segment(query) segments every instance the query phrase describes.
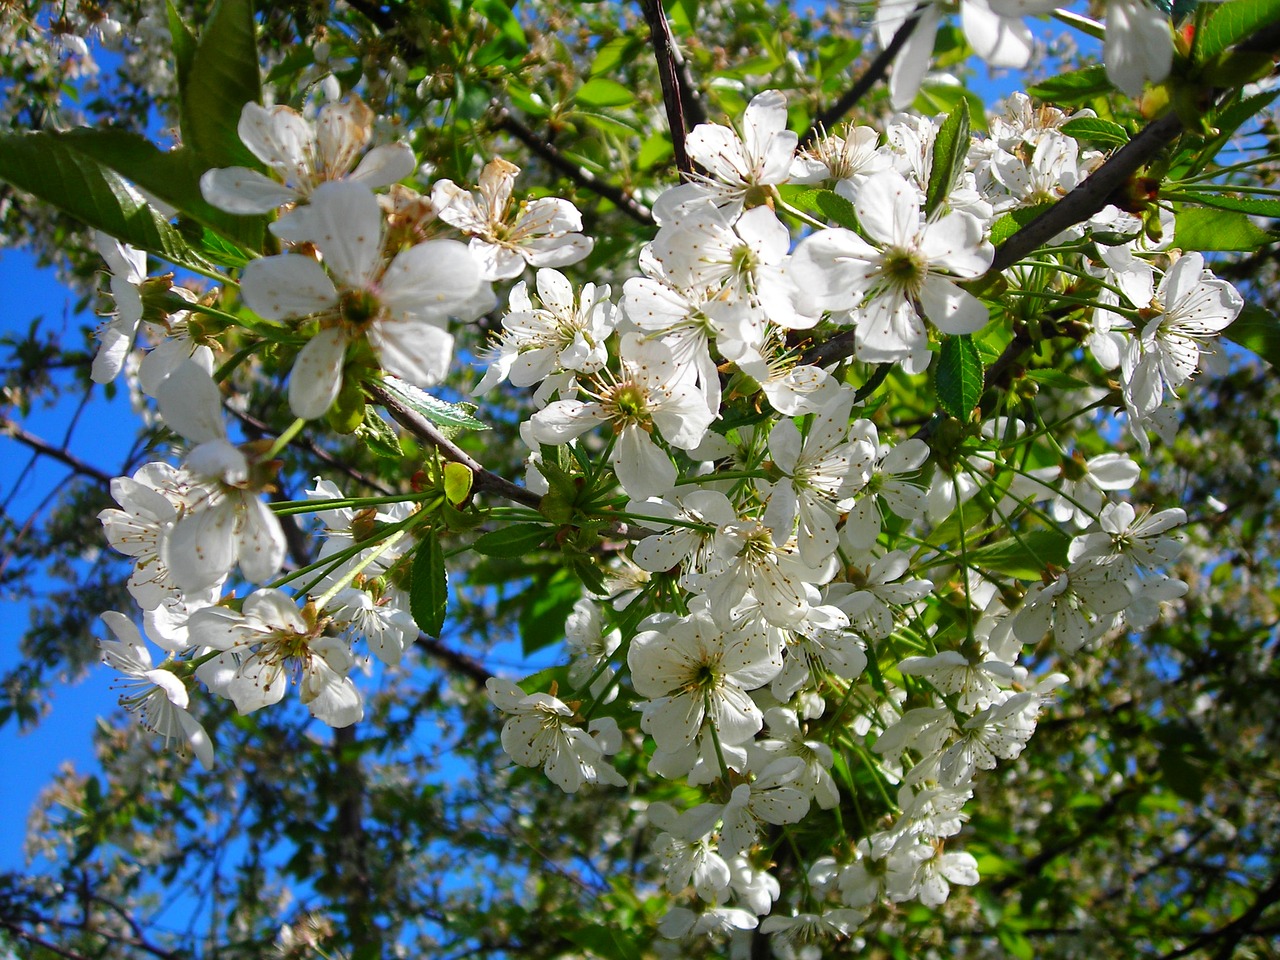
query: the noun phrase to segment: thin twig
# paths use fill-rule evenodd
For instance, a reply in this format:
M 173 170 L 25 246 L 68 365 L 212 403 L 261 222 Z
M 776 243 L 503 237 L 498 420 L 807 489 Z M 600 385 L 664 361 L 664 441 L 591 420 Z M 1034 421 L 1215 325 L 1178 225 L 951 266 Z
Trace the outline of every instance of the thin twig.
M 650 41 L 654 51 L 666 111 L 672 139 L 675 162 L 678 170 L 687 176 L 693 173 L 692 163 L 688 155 L 686 143 L 688 129 L 688 116 L 679 75 L 679 62 L 669 24 L 664 13 L 660 0 L 641 0 L 640 6 L 650 29 Z
M 345 474 L 350 478 L 383 495 L 391 495 L 393 491 L 379 481 L 356 469 L 304 436 L 300 434 L 290 441 L 289 445 L 303 450 Z M 243 423 L 267 436 L 275 437 L 276 433 L 270 426 L 260 419 L 226 405 L 224 408 Z
M 366 390 L 374 400 L 388 411 L 393 418 L 418 438 L 425 441 L 434 447 L 449 460 L 462 464 L 472 470 L 474 487 L 478 491 L 489 491 L 521 505 L 537 510 L 541 504 L 541 496 L 528 489 L 520 486 L 490 471 L 442 434 L 434 424 L 415 411 L 407 407 L 380 385 L 371 383 L 366 385 Z
M 453 670 L 469 678 L 479 687 L 483 687 L 492 674 L 480 661 L 447 646 L 438 640 L 430 637 L 424 633 L 420 633 L 416 641 L 418 646 Z
M 884 75 L 888 67 L 910 37 L 919 22 L 920 15 L 918 11 L 912 13 L 899 28 L 884 49 L 879 52 L 856 82 L 833 104 L 819 114 L 801 140 L 801 146 L 807 146 L 823 132 L 841 120 Z
M 644 226 L 652 226 L 655 222 L 648 207 L 636 200 L 619 187 L 601 179 L 593 173 L 570 160 L 555 146 L 535 133 L 498 102 L 494 100 L 495 126 L 509 133 L 579 186 L 591 191 L 610 201 L 633 220 Z
M 0 418 L 0 435 L 6 435 L 42 455 L 57 461 L 70 468 L 78 474 L 92 478 L 104 485 L 109 485 L 114 476 L 78 458 L 64 449 L 57 447 L 41 438 L 29 433 L 15 422 L 5 418 Z

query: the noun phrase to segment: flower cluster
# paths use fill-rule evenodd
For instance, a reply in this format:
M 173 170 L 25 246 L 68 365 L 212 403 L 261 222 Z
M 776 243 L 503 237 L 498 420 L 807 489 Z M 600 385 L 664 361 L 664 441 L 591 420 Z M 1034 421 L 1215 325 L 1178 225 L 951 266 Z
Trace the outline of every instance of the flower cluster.
M 453 336 L 498 301 L 491 284 L 533 275 L 512 285 L 477 391 L 529 390 L 529 488 L 542 496 L 534 536 L 572 545 L 587 588 L 565 627 L 573 662 L 559 686 L 536 691 L 493 677 L 488 696 L 506 716 L 499 739 L 514 763 L 539 769 L 568 793 L 627 783 L 609 757 L 631 756 L 653 776 L 687 784 L 686 804 L 652 804 L 653 852 L 675 901 L 660 928 L 670 936 L 760 929 L 793 940 L 848 936 L 882 903 L 942 904 L 952 885 L 977 882 L 977 861 L 954 846 L 980 775 L 1021 754 L 1062 675 L 1026 653 L 1051 635 L 1063 657 L 1154 619 L 1187 588 L 1171 574 L 1183 510 L 1146 511 L 1118 498 L 1137 480 L 1139 465 L 1120 450 L 1063 451 L 1033 400 L 1003 409 L 944 396 L 942 358 L 1003 350 L 1013 338 L 1066 341 L 1121 378 L 1113 397 L 1139 447 L 1172 425 L 1166 410 L 1242 306 L 1239 295 L 1169 234 L 1153 245 L 1141 218 L 1112 207 L 1056 237 L 1052 248 L 993 277 L 992 227 L 1013 212 L 1060 198 L 1104 159 L 1062 131 L 1063 115 L 1014 97 L 984 136 L 948 144 L 942 121 L 896 115 L 884 129 L 835 130 L 801 151 L 779 92 L 753 98 L 738 131 L 707 123 L 691 131 L 687 150 L 701 173 L 657 198 L 655 233 L 622 286 L 574 282 L 562 271 L 592 251 L 576 209 L 562 198 L 513 202 L 514 165 L 495 158 L 482 167 L 477 193 L 442 179 L 425 195 L 397 183 L 416 167 L 409 148 L 388 143 L 369 152 L 370 114 L 356 101 L 324 107 L 314 124 L 286 108 L 246 107 L 240 135 L 271 173 L 215 169 L 202 181 L 207 201 L 235 214 L 281 210 L 270 226 L 286 252 L 249 262 L 239 280 L 250 332 L 292 361 L 287 398 L 298 421 L 341 420 L 353 393 L 361 423 L 367 398 L 439 384 L 454 364 Z M 473 537 L 475 524 L 450 527 L 441 517 L 469 509 L 474 464 L 442 447 L 468 479 L 460 493 L 436 459 L 405 497 L 350 498 L 318 479 L 306 502 L 269 505 L 282 444 L 232 442 L 206 342 L 187 348 L 175 323 L 149 331 L 153 355 L 174 350 L 154 388 L 161 421 L 186 441 L 182 464 L 153 463 L 112 485 L 118 507 L 101 515 L 111 543 L 136 561 L 130 584 L 151 639 L 172 656 L 157 669 L 126 617 L 110 613 L 106 656 L 135 682 L 155 685 L 125 699 L 166 739 L 185 737 L 208 763 L 208 739 L 185 711 L 192 678 L 246 713 L 281 700 L 290 681 L 315 717 L 339 727 L 362 718 L 354 642 L 395 668 L 425 623 L 404 576 L 409 563 L 431 569 L 441 536 Z M 95 375 L 118 372 L 138 330 L 144 263 L 107 244 L 118 313 L 104 328 Z M 1014 62 L 1028 43 L 1016 15 L 966 1 L 965 30 L 994 62 Z M 905 431 L 877 410 L 877 387 L 925 392 L 927 371 L 949 416 L 927 414 Z M 318 558 L 286 558 L 278 513 L 315 512 L 326 536 Z M 805 836 L 805 888 L 785 890 L 772 870 L 780 844 Z M 603 569 L 586 556 L 604 525 L 630 540 Z M 242 580 L 263 586 L 238 600 L 227 591 Z M 844 354 L 806 348 L 842 338 Z M 938 12 L 925 5 L 919 35 Z M 607 574 L 629 583 L 611 594 Z

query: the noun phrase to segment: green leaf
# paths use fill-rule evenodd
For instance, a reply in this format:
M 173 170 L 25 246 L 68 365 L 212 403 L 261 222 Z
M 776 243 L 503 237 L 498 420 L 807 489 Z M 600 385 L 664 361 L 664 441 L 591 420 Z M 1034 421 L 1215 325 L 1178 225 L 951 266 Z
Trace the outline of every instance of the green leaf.
M 1177 195 L 1177 199 L 1186 202 L 1195 203 L 1218 209 L 1236 211 L 1257 216 L 1280 217 L 1280 199 L 1245 196 L 1236 196 L 1220 193 L 1180 190 Z
M 419 544 L 415 553 L 412 568 L 410 598 L 410 611 L 416 623 L 423 632 L 432 637 L 439 637 L 444 624 L 448 593 L 447 580 L 442 550 L 435 529 L 431 528 Z
M 617 81 L 602 77 L 597 77 L 590 80 L 577 91 L 574 98 L 575 103 L 596 108 L 627 106 L 635 100 L 635 94 L 630 88 Z
M 564 630 L 567 617 L 582 594 L 582 584 L 574 574 L 567 569 L 561 567 L 548 577 L 536 579 L 525 593 L 529 600 L 519 616 L 523 652 L 526 656 L 560 641 L 565 635 Z
M 971 335 L 949 336 L 943 340 L 936 373 L 936 388 L 939 402 L 945 412 L 961 420 L 967 420 L 982 395 L 984 369 L 978 350 Z
M 1183 249 L 1202 251 L 1252 251 L 1274 241 L 1275 236 L 1254 224 L 1246 213 L 1201 207 L 1193 207 L 1180 210 L 1176 213 L 1175 225 L 1176 244 Z
M 184 237 L 201 251 L 203 256 L 215 264 L 226 267 L 240 268 L 256 258 L 255 254 L 225 239 L 206 227 L 201 226 L 192 220 L 179 226 Z
M 970 145 L 970 114 L 967 100 L 961 100 L 956 109 L 951 112 L 943 122 L 937 133 L 933 146 L 931 170 L 926 192 L 925 213 L 929 216 L 944 203 L 958 177 L 963 172 L 965 161 Z
M 396 432 L 376 411 L 372 405 L 366 405 L 362 422 L 356 427 L 354 434 L 376 455 L 385 458 L 398 460 L 404 455 Z
M 1049 368 L 1027 370 L 1024 376 L 1030 380 L 1060 390 L 1074 390 L 1086 388 L 1090 386 L 1088 382 L 1060 370 Z
M 635 37 L 623 35 L 614 38 L 600 46 L 596 53 L 589 70 L 589 76 L 592 78 L 611 73 L 625 62 L 630 61 L 641 46 Z
M 498 31 L 500 36 L 513 47 L 528 50 L 528 39 L 518 19 L 504 0 L 475 0 L 472 7 L 479 11 Z
M 1251 351 L 1276 369 L 1280 369 L 1280 318 L 1266 309 L 1254 304 L 1245 304 L 1237 318 L 1221 334 L 1233 342 Z
M 1063 133 L 1078 140 L 1091 142 L 1109 146 L 1121 146 L 1129 142 L 1130 138 L 1129 134 L 1120 124 L 1097 117 L 1080 117 L 1065 122 L 1060 128 Z
M 100 230 L 125 243 L 179 266 L 203 273 L 211 272 L 214 268 L 119 174 L 75 149 L 55 134 L 33 132 L 21 134 L 0 135 L 0 179 L 54 206 L 93 229 Z
M 1039 528 L 1021 532 L 1017 537 L 970 549 L 965 554 L 967 560 L 974 565 L 991 572 L 1024 580 L 1036 580 L 1048 565 L 1066 566 L 1070 536 L 1057 529 Z
M 959 108 L 960 102 L 966 102 L 970 113 L 970 122 L 973 127 L 980 130 L 986 130 L 985 105 L 980 96 L 964 87 L 952 84 L 937 83 L 922 85 L 912 106 L 923 114 L 936 116 L 950 113 Z
M 198 182 L 208 165 L 187 148 L 164 152 L 142 136 L 128 131 L 108 128 L 79 128 L 50 135 L 60 139 L 73 149 L 120 173 L 131 182 L 177 210 L 226 238 L 239 247 L 255 251 L 262 249 L 266 218 L 230 215 L 205 202 Z
M 475 405 L 460 403 L 451 403 L 441 400 L 410 384 L 391 375 L 384 375 L 383 386 L 406 406 L 438 425 L 445 428 L 447 433 L 451 434 L 463 429 L 488 430 L 488 426 L 470 415 Z
M 618 931 L 610 927 L 598 926 L 591 926 L 566 933 L 566 938 L 592 955 L 603 960 L 642 960 L 643 955 L 637 944 L 621 935 Z
M 245 103 L 261 101 L 261 86 L 252 0 L 218 0 L 201 34 L 179 95 L 181 124 L 184 141 L 212 167 L 247 166 L 261 169 L 261 163 L 240 140 L 237 129 Z
M 197 42 L 195 37 L 183 21 L 179 13 L 170 0 L 166 0 L 166 12 L 176 70 L 179 89 L 186 85 L 197 47 Z
M 1028 88 L 1028 93 L 1035 98 L 1060 105 L 1071 105 L 1087 102 L 1095 97 L 1109 93 L 1113 88 L 1106 75 L 1105 66 L 1098 64 L 1053 77 Z
M 854 205 L 846 198 L 830 190 L 817 190 L 814 199 L 814 205 L 832 222 L 839 226 L 852 230 L 858 230 L 858 221 Z
M 553 529 L 545 525 L 529 523 L 513 525 L 487 533 L 479 537 L 472 545 L 475 551 L 484 555 L 508 558 L 522 557 L 541 546 Z
M 553 682 L 561 690 L 568 688 L 568 665 L 561 665 L 543 669 L 520 680 L 516 684 L 525 694 L 544 693 L 551 689 Z
M 1194 49 L 1194 59 L 1197 64 L 1204 64 L 1237 43 L 1265 27 L 1280 21 L 1280 0 L 1232 0 L 1216 9 L 1196 35 Z
M 1013 209 L 1001 217 L 992 225 L 990 240 L 993 245 L 999 246 L 1043 213 L 1055 205 L 1052 201 L 1031 206 Z
M 443 484 L 446 499 L 455 506 L 461 505 L 470 493 L 473 483 L 474 475 L 471 469 L 463 464 L 455 462 L 447 462 L 443 468 Z

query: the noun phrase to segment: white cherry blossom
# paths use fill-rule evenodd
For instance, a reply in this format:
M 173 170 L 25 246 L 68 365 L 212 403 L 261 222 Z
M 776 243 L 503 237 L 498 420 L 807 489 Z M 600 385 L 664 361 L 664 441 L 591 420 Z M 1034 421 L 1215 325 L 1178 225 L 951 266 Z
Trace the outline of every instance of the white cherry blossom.
M 206 769 L 213 766 L 213 748 L 204 727 L 188 713 L 189 697 L 186 687 L 176 674 L 166 669 L 154 667 L 150 655 L 135 625 L 124 615 L 114 611 L 102 614 L 103 620 L 115 636 L 115 640 L 100 640 L 99 645 L 105 662 L 127 678 L 123 685 L 127 692 L 120 696 L 120 704 L 138 716 L 143 726 L 163 737 L 166 748 L 172 742 L 189 746 Z
M 322 635 L 323 624 L 298 609 L 291 597 L 276 589 L 261 589 L 246 597 L 239 612 L 219 605 L 195 611 L 188 624 L 194 643 L 224 653 L 198 668 L 197 674 L 213 692 L 232 700 L 242 715 L 279 702 L 292 679 L 299 684 L 300 700 L 316 718 L 333 727 L 347 727 L 363 718 L 362 697 L 348 674 L 354 662 L 346 643 L 340 638 Z
M 582 222 L 580 212 L 567 200 L 549 197 L 521 203 L 512 211 L 511 193 L 520 167 L 498 157 L 485 165 L 480 177 L 479 193 L 474 195 L 449 180 L 436 181 L 431 197 L 442 220 L 471 236 L 470 246 L 485 280 L 511 279 L 520 275 L 528 264 L 537 267 L 560 267 L 578 262 L 590 254 L 594 241 L 581 234 Z
M 361 183 L 333 182 L 317 187 L 310 205 L 273 227 L 289 240 L 314 244 L 324 256 L 324 266 L 310 256 L 287 254 L 255 260 L 246 267 L 240 288 L 247 304 L 267 320 L 316 317 L 320 328 L 295 358 L 289 389 L 290 406 L 296 416 L 308 419 L 321 417 L 341 391 L 348 346 L 365 339 L 385 369 L 417 386 L 433 386 L 443 378 L 451 361 L 453 338 L 445 328 L 448 316 L 464 311 L 480 289 L 480 277 L 466 248 L 454 240 L 432 240 L 412 246 L 386 261 L 383 249 L 384 217 L 373 193 Z
M 762 713 L 746 693 L 770 681 L 781 668 L 780 652 L 771 648 L 764 629 L 745 618 L 728 629 L 715 621 L 706 607 L 695 607 L 686 618 L 660 613 L 646 620 L 646 627 L 632 639 L 627 658 L 636 692 L 650 701 L 643 706 L 655 741 L 662 748 L 675 749 L 691 744 L 706 724 L 713 725 L 722 744 L 739 744 L 753 737 L 763 727 Z
M 387 186 L 412 174 L 417 163 L 411 148 L 403 143 L 384 144 L 369 151 L 356 166 L 356 159 L 372 138 L 373 113 L 353 92 L 346 101 L 326 104 L 314 123 L 287 106 L 264 107 L 252 102 L 245 104 L 237 128 L 242 142 L 276 176 L 270 177 L 246 167 L 217 168 L 205 172 L 199 185 L 209 204 L 234 214 L 266 214 L 285 204 L 308 200 L 321 184 L 340 179 L 362 183 L 369 189 Z

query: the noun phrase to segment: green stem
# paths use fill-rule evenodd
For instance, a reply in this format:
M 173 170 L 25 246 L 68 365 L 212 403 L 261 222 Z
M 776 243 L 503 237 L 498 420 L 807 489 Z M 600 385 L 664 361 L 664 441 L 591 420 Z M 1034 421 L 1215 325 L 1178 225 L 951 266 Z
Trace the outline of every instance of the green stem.
M 261 345 L 259 341 L 242 348 L 220 366 L 214 374 L 213 379 L 217 382 L 221 383 L 242 363 L 256 352 Z
M 303 418 L 297 418 L 287 429 L 276 438 L 264 456 L 264 460 L 272 460 L 293 440 L 306 424 L 307 420 Z
M 356 579 L 354 578 L 397 542 L 404 537 L 407 531 L 402 529 L 390 535 L 377 547 L 351 569 L 322 595 L 315 600 L 315 608 L 322 611 L 328 602 L 332 600 L 334 596 Z
M 765 471 L 744 470 L 742 471 L 723 471 L 715 473 L 697 476 L 680 478 L 676 482 L 676 486 L 724 481 L 733 481 L 747 479 L 769 479 L 769 475 Z
M 256 320 L 252 320 L 242 316 L 231 314 L 213 307 L 194 302 L 186 305 L 185 309 L 219 319 L 231 325 L 248 330 L 267 340 L 278 341 L 286 338 L 281 335 L 287 332 L 287 328 L 280 325 Z
M 388 503 L 416 502 L 438 495 L 438 491 L 433 490 L 420 493 L 358 498 L 342 498 L 303 500 L 280 501 L 269 505 L 272 510 L 279 515 L 290 515 L 345 508 L 356 509 Z
M 710 731 L 714 749 L 724 783 L 728 787 L 731 782 L 729 770 L 723 752 L 716 727 L 714 723 L 707 724 Z M 710 714 L 710 708 L 709 695 L 704 695 L 704 714 Z

